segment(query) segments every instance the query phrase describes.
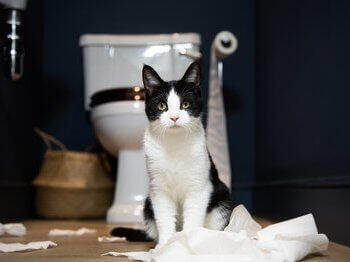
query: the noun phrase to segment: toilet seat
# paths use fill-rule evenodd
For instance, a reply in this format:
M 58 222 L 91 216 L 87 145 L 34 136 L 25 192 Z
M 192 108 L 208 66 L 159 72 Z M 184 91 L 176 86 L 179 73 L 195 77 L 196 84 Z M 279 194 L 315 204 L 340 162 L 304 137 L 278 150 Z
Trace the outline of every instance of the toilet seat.
M 91 109 L 91 115 L 92 119 L 99 117 L 104 117 L 104 116 L 120 114 L 126 115 L 145 114 L 144 109 L 144 93 L 142 88 L 138 87 L 131 88 L 116 88 L 99 91 L 92 96 L 90 105 Z
M 90 107 L 92 108 L 98 105 L 110 102 L 121 101 L 137 101 L 144 100 L 144 89 L 138 86 L 134 86 L 136 87 L 114 88 L 99 91 L 93 94 L 91 98 Z

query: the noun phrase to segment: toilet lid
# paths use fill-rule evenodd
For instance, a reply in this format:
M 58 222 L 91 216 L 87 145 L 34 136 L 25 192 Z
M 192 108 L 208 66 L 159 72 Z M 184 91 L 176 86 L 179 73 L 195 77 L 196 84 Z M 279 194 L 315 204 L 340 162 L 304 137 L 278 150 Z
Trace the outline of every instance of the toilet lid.
M 90 106 L 92 108 L 98 105 L 99 105 L 110 102 L 121 101 L 135 101 L 144 100 L 144 92 L 143 88 L 136 86 L 138 87 L 134 87 L 116 88 L 108 89 L 97 92 L 91 97 L 91 101 Z
M 172 34 L 155 34 L 131 35 L 99 34 L 85 34 L 80 37 L 80 46 L 97 46 L 104 45 L 127 46 L 139 46 L 158 45 L 181 44 L 188 43 L 196 45 L 201 45 L 201 38 L 200 34 L 196 33 L 174 33 Z

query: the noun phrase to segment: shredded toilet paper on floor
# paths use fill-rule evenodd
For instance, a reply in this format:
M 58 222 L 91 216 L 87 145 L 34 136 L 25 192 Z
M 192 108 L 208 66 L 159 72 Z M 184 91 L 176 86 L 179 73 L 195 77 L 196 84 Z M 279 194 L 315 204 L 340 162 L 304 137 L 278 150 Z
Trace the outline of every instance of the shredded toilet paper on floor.
M 122 242 L 126 241 L 126 238 L 124 237 L 108 237 L 104 236 L 102 237 L 98 237 L 98 242 L 112 243 L 115 242 Z
M 51 241 L 41 241 L 37 242 L 30 242 L 26 244 L 16 243 L 1 243 L 0 241 L 0 252 L 8 252 L 27 251 L 43 249 L 48 249 L 46 248 L 57 246 L 57 244 Z
M 84 227 L 77 230 L 70 230 L 58 229 L 54 229 L 50 230 L 48 235 L 52 237 L 55 236 L 81 236 L 87 234 L 95 234 L 96 232 L 96 230 L 94 229 L 89 229 Z
M 2 235 L 6 233 L 10 235 L 17 236 L 22 236 L 26 234 L 26 229 L 24 225 L 20 223 L 16 223 L 2 224 L 0 222 L 0 235 Z
M 177 232 L 164 246 L 152 249 L 148 252 L 128 252 L 124 253 L 114 252 L 109 252 L 102 255 L 119 256 L 125 256 L 132 260 L 139 260 L 147 262 L 153 261 L 160 262 L 165 261 L 169 262 L 173 261 L 206 262 L 218 261 L 223 262 L 227 261 L 234 262 L 291 262 L 298 261 L 310 254 L 327 250 L 329 241 L 325 234 L 318 234 L 313 216 L 310 214 L 293 219 L 271 225 L 262 229 L 260 225 L 254 220 L 244 206 L 240 205 L 235 208 L 232 213 L 229 224 L 224 231 L 216 231 L 203 228 L 199 228 L 189 231 Z

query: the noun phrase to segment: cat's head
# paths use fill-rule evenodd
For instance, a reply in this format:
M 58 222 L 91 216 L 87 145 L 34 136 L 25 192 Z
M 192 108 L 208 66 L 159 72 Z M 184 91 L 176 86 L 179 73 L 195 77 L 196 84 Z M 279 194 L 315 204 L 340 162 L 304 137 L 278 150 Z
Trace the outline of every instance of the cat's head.
M 189 130 L 200 121 L 201 103 L 200 77 L 201 73 L 200 65 L 198 62 L 194 62 L 189 66 L 184 75 L 180 80 L 167 82 L 163 80 L 151 66 L 144 65 L 142 73 L 145 92 L 145 109 L 147 117 L 152 124 L 160 126 L 164 130 L 172 130 L 187 129 Z

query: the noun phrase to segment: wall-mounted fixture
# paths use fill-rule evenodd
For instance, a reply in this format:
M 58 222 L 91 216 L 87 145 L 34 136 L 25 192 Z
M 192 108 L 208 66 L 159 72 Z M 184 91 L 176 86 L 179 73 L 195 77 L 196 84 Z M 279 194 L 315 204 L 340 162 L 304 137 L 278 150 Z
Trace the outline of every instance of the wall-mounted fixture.
M 24 47 L 23 40 L 23 14 L 26 7 L 27 0 L 0 0 L 0 4 L 5 5 L 6 21 L 5 29 L 2 33 L 6 35 L 2 36 L 3 42 L 3 54 L 2 58 L 4 62 L 4 72 L 6 76 L 10 79 L 15 81 L 20 79 L 22 77 L 23 73 Z

